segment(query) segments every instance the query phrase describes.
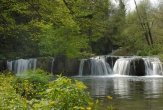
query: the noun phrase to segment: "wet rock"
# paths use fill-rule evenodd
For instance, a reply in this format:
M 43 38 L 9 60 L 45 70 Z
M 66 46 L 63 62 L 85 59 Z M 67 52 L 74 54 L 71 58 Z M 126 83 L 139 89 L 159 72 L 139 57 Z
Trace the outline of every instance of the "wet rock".
M 119 60 L 119 57 L 117 56 L 106 56 L 106 62 L 109 63 L 110 67 L 113 68 L 115 63 L 118 58 Z
M 130 64 L 130 75 L 135 76 L 145 76 L 146 72 L 145 74 L 145 67 L 144 60 L 140 58 L 138 58 L 133 60 L 132 60 Z
M 0 60 L 0 72 L 7 70 L 7 61 L 5 60 Z

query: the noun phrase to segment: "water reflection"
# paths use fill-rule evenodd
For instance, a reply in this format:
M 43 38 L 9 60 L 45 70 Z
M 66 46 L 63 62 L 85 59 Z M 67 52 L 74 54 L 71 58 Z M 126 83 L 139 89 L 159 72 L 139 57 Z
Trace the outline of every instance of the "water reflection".
M 163 110 L 162 101 L 163 103 L 163 76 L 162 78 L 158 77 L 155 78 L 151 77 L 106 77 L 108 78 L 102 77 L 79 77 L 81 78 L 76 78 L 83 81 L 88 87 L 90 92 L 93 97 L 100 98 L 102 99 L 104 103 L 102 108 L 100 109 L 103 110 L 103 107 L 108 105 L 109 101 L 108 103 L 106 99 L 105 101 L 105 97 L 109 95 L 113 97 L 113 107 L 114 105 L 117 109 L 118 110 L 132 110 L 130 109 L 137 110 Z
M 144 90 L 145 98 L 159 98 L 159 97 L 162 92 L 163 84 L 163 80 L 157 79 L 151 79 L 146 81 L 145 80 L 145 85 Z
M 116 95 L 117 98 L 131 98 L 136 95 L 142 96 L 145 98 L 158 98 L 163 92 L 163 78 L 153 78 L 135 77 L 130 77 L 126 78 L 120 77 L 113 77 L 109 78 L 99 77 L 92 77 L 86 78 L 86 77 L 81 79 L 79 78 L 77 79 L 84 81 L 88 87 L 90 92 L 93 97 L 104 97 L 111 94 L 114 95 Z
M 90 86 L 91 95 L 98 97 L 101 97 L 106 96 L 108 89 L 109 85 L 108 87 L 109 83 L 108 80 L 103 80 L 96 78 L 98 79 L 92 80 L 91 79 Z
M 129 98 L 129 95 L 130 89 L 128 80 L 122 79 L 114 79 L 113 82 L 114 87 L 113 85 L 114 88 L 113 89 L 114 93 L 120 96 L 121 97 Z

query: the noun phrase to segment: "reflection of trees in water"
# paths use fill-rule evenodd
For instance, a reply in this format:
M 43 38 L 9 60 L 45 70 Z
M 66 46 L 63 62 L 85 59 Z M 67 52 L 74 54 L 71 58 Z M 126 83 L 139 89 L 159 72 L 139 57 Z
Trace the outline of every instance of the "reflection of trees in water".
M 111 81 L 104 79 L 100 79 L 96 78 L 98 79 L 92 79 L 90 83 L 92 84 L 90 84 L 91 94 L 94 96 L 99 97 L 106 96 L 108 91 L 108 89 L 110 86 L 112 81 Z
M 144 86 L 145 84 L 144 89 L 145 98 L 158 98 L 162 92 L 163 90 L 163 80 L 155 79 L 152 79 L 145 81 Z
M 119 98 L 133 98 L 138 96 L 146 98 L 158 98 L 163 91 L 163 80 L 161 79 L 136 79 L 116 78 L 108 78 L 110 79 L 104 78 L 93 78 L 95 79 L 91 79 L 89 83 L 91 95 L 95 96 L 96 97 L 103 97 L 109 95 L 114 95 Z
M 127 97 L 129 94 L 129 85 L 127 80 L 121 79 L 117 78 L 119 79 L 102 79 L 98 78 L 100 79 L 96 78 L 98 79 L 92 79 L 90 83 L 90 90 L 92 95 L 98 97 L 102 97 L 108 95 L 112 95 L 110 94 L 115 95 L 113 94 L 118 95 L 122 97 Z

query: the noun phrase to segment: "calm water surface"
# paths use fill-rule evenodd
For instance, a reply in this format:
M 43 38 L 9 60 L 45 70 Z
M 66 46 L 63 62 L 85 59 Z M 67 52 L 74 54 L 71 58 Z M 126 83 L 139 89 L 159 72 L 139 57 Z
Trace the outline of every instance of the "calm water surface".
M 88 90 L 95 99 L 100 99 L 103 103 L 103 107 L 102 105 L 101 110 L 102 110 L 107 107 L 106 106 L 110 104 L 114 106 L 116 109 L 117 110 L 163 110 L 163 77 L 138 77 L 109 77 L 103 76 L 99 77 L 95 76 L 97 77 L 74 77 L 77 79 L 82 81 L 88 86 Z M 107 100 L 106 96 L 112 96 L 113 98 L 113 100 L 111 101 Z

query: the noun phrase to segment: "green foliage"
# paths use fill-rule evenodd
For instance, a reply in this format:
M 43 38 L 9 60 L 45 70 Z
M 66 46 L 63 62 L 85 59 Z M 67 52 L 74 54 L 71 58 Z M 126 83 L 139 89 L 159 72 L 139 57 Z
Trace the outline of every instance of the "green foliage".
M 152 6 L 149 2 L 142 2 L 138 5 L 138 9 L 140 14 L 141 20 L 139 20 L 138 14 L 134 11 L 126 14 L 126 5 L 125 0 L 116 0 L 119 2 L 119 6 L 114 6 L 110 0 L 97 0 L 93 1 L 89 0 L 41 0 L 12 0 L 8 1 L 4 0 L 0 0 L 0 58 L 3 59 L 7 58 L 24 57 L 48 56 L 65 55 L 69 57 L 83 57 L 90 56 L 93 54 L 107 54 L 111 52 L 114 48 L 120 47 L 129 49 L 129 53 L 144 55 L 160 54 L 163 49 L 159 50 L 163 42 L 162 33 L 163 25 L 162 20 L 163 16 L 162 5 L 160 2 L 160 6 L 156 8 Z M 147 25 L 148 23 L 152 34 L 154 45 L 149 47 L 147 43 L 147 38 L 145 38 L 145 31 L 140 27 L 142 23 Z M 145 26 L 146 29 L 148 26 Z M 149 50 L 148 52 L 145 50 Z
M 126 53 L 131 53 L 135 55 L 140 55 L 144 56 L 155 55 L 161 54 L 163 49 L 162 46 L 162 42 L 163 40 L 161 36 L 162 24 L 160 17 L 157 15 L 162 16 L 161 12 L 161 8 L 159 9 L 158 7 L 157 9 L 151 6 L 151 5 L 148 1 L 144 1 L 139 4 L 138 3 L 138 8 L 139 14 L 135 11 L 129 13 L 126 17 L 125 23 L 123 27 L 124 27 L 122 31 L 121 35 L 118 40 L 119 45 L 121 45 L 123 49 L 124 48 L 128 48 L 128 52 Z M 145 30 L 143 29 L 142 28 L 141 24 L 143 23 L 147 23 L 148 21 L 153 39 L 154 44 L 149 46 L 147 40 L 147 39 L 145 36 Z M 140 15 L 141 19 L 140 21 L 139 17 Z M 159 23 L 159 27 L 158 25 Z
M 78 2 L 74 2 L 72 3 L 66 2 L 70 5 L 68 5 L 73 13 L 74 17 L 75 15 L 74 19 L 79 25 L 80 26 L 80 30 L 81 34 L 87 38 L 88 39 L 89 47 L 87 50 L 93 53 L 98 54 L 103 53 L 107 54 L 108 53 L 107 48 L 107 46 L 104 46 L 110 43 L 110 40 L 108 40 L 112 37 L 108 34 L 109 29 L 110 17 L 111 13 L 112 15 L 111 10 L 111 3 L 109 0 L 105 0 L 101 1 L 100 0 L 94 1 L 87 1 L 79 0 Z M 105 41 L 107 43 L 101 43 L 101 41 Z M 106 50 L 107 52 L 104 51 Z M 105 49 L 102 49 L 103 48 Z
M 75 57 L 89 55 L 93 52 L 96 53 L 108 53 L 107 48 L 108 44 L 110 44 L 111 35 L 108 34 L 110 30 L 111 23 L 110 16 L 112 16 L 111 7 L 111 2 L 107 0 L 102 1 L 98 0 L 93 2 L 92 1 L 74 0 L 64 0 L 50 1 L 46 0 L 32 1 L 27 0 L 27 1 L 14 0 L 8 1 L 0 0 L 1 5 L 0 7 L 1 11 L 0 24 L 0 36 L 1 38 L 0 43 L 0 47 L 1 58 L 4 57 L 9 58 L 22 57 L 45 56 L 45 55 L 54 56 L 59 54 L 63 54 L 71 57 Z M 104 45 L 99 45 L 95 42 L 100 42 L 105 41 Z M 112 27 L 117 28 L 118 25 Z M 100 46 L 99 50 L 96 48 Z
M 2 57 L 4 56 L 8 58 L 21 57 L 29 57 L 41 55 L 53 55 L 64 54 L 71 57 L 80 55 L 80 50 L 87 47 L 87 39 L 84 38 L 82 34 L 81 36 L 79 30 L 80 29 L 78 24 L 74 21 L 73 17 L 70 13 L 70 11 L 62 0 L 58 1 L 49 1 L 45 0 L 35 1 L 26 1 L 14 0 L 8 1 L 0 0 L 1 5 L 0 7 L 1 11 L 0 24 L 0 36 L 1 38 L 0 43 L 0 47 L 4 47 L 0 49 L 0 53 L 2 53 Z
M 35 71 L 29 71 L 20 76 L 14 76 L 6 73 L 0 75 L 0 92 L 1 90 L 0 97 L 0 109 L 5 110 L 53 110 L 51 109 L 58 110 L 99 110 L 102 105 L 101 104 L 99 100 L 93 101 L 86 89 L 87 88 L 82 82 L 62 76 L 57 76 L 55 80 L 50 80 L 50 76 L 46 73 L 41 70 L 37 70 Z M 108 106 L 105 110 L 112 110 L 113 108 L 112 106 Z M 109 96 L 105 97 L 109 100 L 112 100 L 112 97 Z
M 25 110 L 27 109 L 27 105 L 26 100 L 22 98 L 19 94 L 17 94 L 15 89 L 13 88 L 12 83 L 14 82 L 15 78 L 14 76 L 8 75 L 0 75 L 0 92 L 1 90 L 0 95 L 0 109 L 3 110 L 12 110 L 10 109 L 17 110 Z
M 36 48 L 37 48 L 37 43 L 36 38 L 37 40 L 37 34 L 39 31 L 40 30 L 31 23 L 34 19 L 38 19 L 36 18 L 32 17 L 36 15 L 34 11 L 30 8 L 30 5 L 26 2 L 18 0 L 14 0 L 8 1 L 0 0 L 1 5 L 0 8 L 1 12 L 0 23 L 0 36 L 1 38 L 0 43 L 1 41 L 0 46 L 1 47 L 0 52 L 6 57 L 11 57 L 13 58 L 18 56 L 19 53 L 19 57 L 23 56 L 32 56 L 38 52 Z M 24 45 L 25 44 L 27 45 Z M 30 52 L 30 55 L 29 54 Z
M 34 103 L 34 108 L 38 109 L 40 108 L 47 109 L 52 110 L 50 109 L 65 110 L 71 110 L 80 107 L 85 107 L 85 109 L 88 105 L 88 101 L 89 103 L 91 100 L 91 99 L 87 93 L 85 92 L 86 86 L 82 83 L 78 81 L 74 81 L 68 78 L 59 76 L 56 80 L 51 82 L 48 84 L 48 88 L 47 90 L 43 92 L 44 96 L 44 100 L 43 98 L 39 103 Z
M 62 27 L 54 29 L 52 25 L 53 24 L 49 25 L 46 24 L 46 29 L 44 29 L 43 33 L 42 33 L 40 42 L 39 44 L 41 48 L 41 53 L 44 55 L 49 55 L 53 56 L 55 55 L 62 54 L 66 55 L 70 57 L 79 56 L 81 53 L 81 51 L 79 50 L 87 48 L 87 39 L 83 38 L 84 37 L 79 37 L 79 31 L 76 29 L 66 27 Z
M 41 70 L 36 70 L 34 71 L 28 71 L 22 74 L 21 74 L 16 77 L 16 81 L 13 84 L 14 88 L 15 88 L 17 93 L 19 94 L 23 97 L 27 99 L 31 99 L 33 98 L 40 99 L 41 97 L 42 96 L 38 93 L 45 91 L 46 87 L 47 88 L 46 84 L 51 80 L 49 79 L 53 76 L 51 75 L 47 75 L 49 74 Z

